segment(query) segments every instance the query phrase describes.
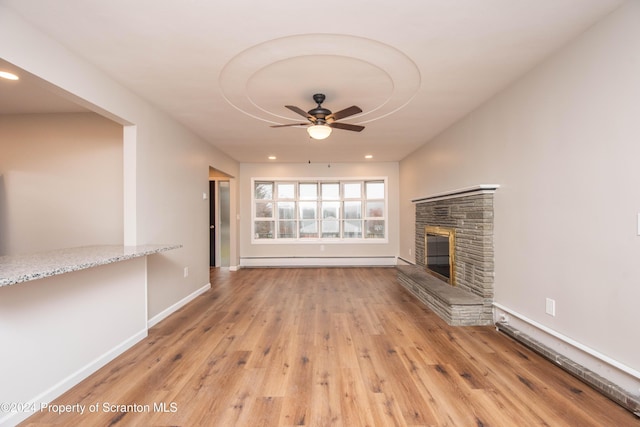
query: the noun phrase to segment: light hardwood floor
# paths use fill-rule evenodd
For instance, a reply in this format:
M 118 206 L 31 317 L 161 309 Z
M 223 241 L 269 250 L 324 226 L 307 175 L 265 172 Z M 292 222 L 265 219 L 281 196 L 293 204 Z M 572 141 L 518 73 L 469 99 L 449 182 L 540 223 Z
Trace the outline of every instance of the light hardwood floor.
M 22 425 L 110 426 L 386 426 L 639 426 L 640 422 L 636 417 L 536 354 L 489 327 L 449 327 L 398 284 L 394 268 L 307 268 L 303 269 L 244 269 L 234 273 L 212 268 L 211 281 L 213 288 L 150 330 L 149 337 L 55 401 L 60 404 L 86 404 L 85 415 L 39 413 L 26 420 Z M 96 413 L 87 413 L 91 404 L 98 404 Z M 121 408 L 108 405 L 140 405 Z

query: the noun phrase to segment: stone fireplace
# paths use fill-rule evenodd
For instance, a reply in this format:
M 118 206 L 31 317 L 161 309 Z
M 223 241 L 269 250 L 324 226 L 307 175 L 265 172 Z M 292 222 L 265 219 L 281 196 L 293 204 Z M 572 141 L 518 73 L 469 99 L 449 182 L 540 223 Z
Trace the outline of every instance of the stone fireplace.
M 494 275 L 493 223 L 493 197 L 498 185 L 480 185 L 477 186 L 412 200 L 415 205 L 415 266 L 399 267 L 400 282 L 452 325 L 493 324 L 492 310 Z

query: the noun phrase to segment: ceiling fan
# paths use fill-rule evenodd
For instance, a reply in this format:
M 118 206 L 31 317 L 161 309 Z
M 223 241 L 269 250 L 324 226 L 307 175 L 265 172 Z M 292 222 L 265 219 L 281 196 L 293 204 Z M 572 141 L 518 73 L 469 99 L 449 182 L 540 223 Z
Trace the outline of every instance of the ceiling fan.
M 338 120 L 363 112 L 360 108 L 355 105 L 334 113 L 320 105 L 325 101 L 325 94 L 313 94 L 313 100 L 317 103 L 317 107 L 312 109 L 307 112 L 298 107 L 290 105 L 285 105 L 285 107 L 307 119 L 310 123 L 300 123 L 281 125 L 273 125 L 272 128 L 296 126 L 302 126 L 310 124 L 312 126 L 307 127 L 307 131 L 312 138 L 317 139 L 325 139 L 331 134 L 332 128 L 359 132 L 363 130 L 365 126 L 337 122 Z

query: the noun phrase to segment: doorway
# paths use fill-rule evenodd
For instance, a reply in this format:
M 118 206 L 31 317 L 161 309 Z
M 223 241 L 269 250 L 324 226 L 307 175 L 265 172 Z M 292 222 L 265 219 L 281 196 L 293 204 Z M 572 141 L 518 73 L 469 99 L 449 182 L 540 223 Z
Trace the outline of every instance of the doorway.
M 231 267 L 231 202 L 233 198 L 231 192 L 233 176 L 209 166 L 209 267 Z
M 216 267 L 217 264 L 216 259 L 216 245 L 216 193 L 216 181 L 209 181 L 209 226 L 210 254 L 210 267 Z
M 230 267 L 231 239 L 231 211 L 230 176 L 222 172 L 210 167 L 209 170 L 209 213 L 210 267 Z
M 220 243 L 219 247 L 220 259 L 220 267 L 230 267 L 230 185 L 229 181 L 218 181 L 219 221 L 220 229 L 218 234 Z

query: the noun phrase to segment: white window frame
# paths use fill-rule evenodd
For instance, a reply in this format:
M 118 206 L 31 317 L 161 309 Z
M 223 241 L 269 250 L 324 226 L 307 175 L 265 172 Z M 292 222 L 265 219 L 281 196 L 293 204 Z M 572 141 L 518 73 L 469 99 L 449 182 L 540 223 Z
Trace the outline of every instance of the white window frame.
M 389 242 L 388 232 L 389 228 L 389 221 L 388 212 L 389 208 L 388 187 L 388 177 L 323 177 L 319 178 L 295 177 L 252 177 L 251 182 L 251 244 L 326 244 L 384 244 Z M 384 216 L 379 219 L 384 221 L 384 238 L 367 238 L 365 225 L 368 219 L 366 215 L 366 182 L 377 182 L 384 182 Z M 295 193 L 295 218 L 298 238 L 279 238 L 277 225 L 279 220 L 277 204 L 279 200 L 277 192 L 278 183 L 292 183 L 296 184 Z M 338 220 L 341 237 L 321 237 L 322 209 L 321 183 L 339 183 L 340 218 Z M 257 182 L 266 182 L 273 183 L 274 188 L 272 197 L 273 209 L 274 234 L 272 238 L 256 238 L 255 229 L 256 221 L 266 220 L 262 218 L 256 218 L 256 209 L 255 186 Z M 317 183 L 318 189 L 316 200 L 317 206 L 317 220 L 318 237 L 299 237 L 299 202 L 306 202 L 314 200 L 300 199 L 299 188 L 300 183 Z M 362 200 L 362 211 L 361 215 L 362 227 L 362 237 L 343 237 L 344 217 L 344 201 Z M 344 198 L 343 183 L 361 182 L 361 199 Z M 285 199 L 290 202 L 293 199 Z

